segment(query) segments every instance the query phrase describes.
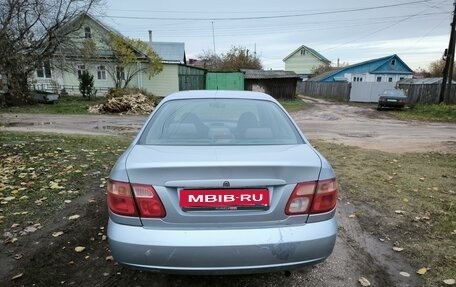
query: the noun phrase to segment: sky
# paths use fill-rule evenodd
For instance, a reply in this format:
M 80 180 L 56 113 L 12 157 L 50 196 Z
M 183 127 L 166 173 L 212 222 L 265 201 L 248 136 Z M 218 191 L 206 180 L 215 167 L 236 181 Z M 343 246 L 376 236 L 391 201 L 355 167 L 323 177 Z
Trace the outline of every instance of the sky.
M 442 58 L 443 52 L 448 46 L 453 7 L 453 0 L 363 0 L 320 0 L 316 1 L 302 0 L 234 0 L 227 1 L 207 0 L 129 0 L 105 0 L 104 6 L 92 12 L 95 16 L 127 37 L 148 40 L 148 30 L 152 30 L 153 41 L 174 42 L 184 42 L 187 58 L 197 58 L 205 51 L 214 51 L 218 54 L 225 53 L 233 46 L 246 48 L 260 58 L 264 69 L 284 69 L 283 59 L 299 47 L 305 45 L 317 51 L 332 62 L 335 67 L 338 61 L 345 64 L 353 64 L 380 57 L 396 54 L 414 70 L 421 68 L 427 69 L 431 62 Z

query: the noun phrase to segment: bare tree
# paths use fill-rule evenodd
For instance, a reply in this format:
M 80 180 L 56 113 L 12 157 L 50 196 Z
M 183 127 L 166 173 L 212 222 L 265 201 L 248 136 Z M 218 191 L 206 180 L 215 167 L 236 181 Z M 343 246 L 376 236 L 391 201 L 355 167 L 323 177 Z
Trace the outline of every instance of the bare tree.
M 7 103 L 14 105 L 30 102 L 28 80 L 35 69 L 51 59 L 56 50 L 67 40 L 65 36 L 79 29 L 81 27 L 66 25 L 80 13 L 87 13 L 101 0 L 0 0 L 0 72 L 6 76 L 8 85 Z
M 226 54 L 222 54 L 221 58 L 222 60 L 220 65 L 219 70 L 224 71 L 237 71 L 241 69 L 261 69 L 262 67 L 261 63 L 258 57 L 254 54 L 250 52 L 247 48 L 243 47 L 235 47 L 233 46 Z
M 205 68 L 211 71 L 238 71 L 241 69 L 262 69 L 261 62 L 257 56 L 244 47 L 235 47 L 233 46 L 227 53 L 219 55 L 213 53 L 209 51 L 203 51 L 203 54 L 198 57 L 205 62 Z
M 213 52 L 208 50 L 204 50 L 198 57 L 203 63 L 203 68 L 204 68 L 210 71 L 217 71 L 220 65 L 221 61 L 221 60 L 220 56 L 219 56 Z
M 321 64 L 321 65 L 313 67 L 311 70 L 312 76 L 317 76 L 324 73 L 334 70 L 336 69 L 329 64 Z
M 430 77 L 442 77 L 443 75 L 443 70 L 445 66 L 445 60 L 441 59 L 439 59 L 434 61 L 429 64 L 429 70 L 428 72 Z M 456 78 L 456 70 L 455 70 L 452 77 L 454 81 Z

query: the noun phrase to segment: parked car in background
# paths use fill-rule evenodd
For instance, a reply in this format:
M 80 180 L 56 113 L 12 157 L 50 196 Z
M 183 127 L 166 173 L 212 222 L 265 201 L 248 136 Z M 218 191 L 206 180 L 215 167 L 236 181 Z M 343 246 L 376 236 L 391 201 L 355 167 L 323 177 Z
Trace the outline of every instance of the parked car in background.
M 288 114 L 275 99 L 263 93 L 240 91 L 184 91 L 167 96 L 158 105 L 128 149 L 120 157 L 110 173 L 107 192 L 109 212 L 108 235 L 110 248 L 115 261 L 129 267 L 173 273 L 202 274 L 253 273 L 289 269 L 321 262 L 331 254 L 335 243 L 337 229 L 335 215 L 338 187 L 334 171 L 324 157 L 312 147 Z
M 405 107 L 407 97 L 404 92 L 403 90 L 397 89 L 385 89 L 379 96 L 377 109 L 380 110 L 384 108 L 396 108 L 401 109 Z
M 38 103 L 52 104 L 56 103 L 59 99 L 59 97 L 58 93 L 49 92 L 45 91 L 34 90 L 30 92 L 33 100 Z

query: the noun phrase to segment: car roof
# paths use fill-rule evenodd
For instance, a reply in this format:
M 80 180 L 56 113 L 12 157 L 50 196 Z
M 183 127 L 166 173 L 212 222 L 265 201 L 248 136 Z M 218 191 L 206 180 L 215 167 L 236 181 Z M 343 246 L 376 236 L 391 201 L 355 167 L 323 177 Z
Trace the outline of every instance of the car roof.
M 183 91 L 174 93 L 169 95 L 165 97 L 163 101 L 175 100 L 180 99 L 193 99 L 198 98 L 196 99 L 211 98 L 221 98 L 244 99 L 265 100 L 269 101 L 278 102 L 274 98 L 269 95 L 260 92 L 246 91 L 239 91 L 217 90 L 194 90 L 192 91 Z

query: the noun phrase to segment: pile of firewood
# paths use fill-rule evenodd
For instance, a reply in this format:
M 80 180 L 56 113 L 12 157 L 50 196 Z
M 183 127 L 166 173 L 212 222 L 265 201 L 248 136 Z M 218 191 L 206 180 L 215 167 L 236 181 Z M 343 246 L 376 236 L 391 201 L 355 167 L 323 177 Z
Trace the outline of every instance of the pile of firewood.
M 108 99 L 105 103 L 89 107 L 89 113 L 110 113 L 131 114 L 140 115 L 149 114 L 153 111 L 154 107 L 154 102 L 144 95 L 140 93 L 136 94 L 126 95 L 119 97 Z

